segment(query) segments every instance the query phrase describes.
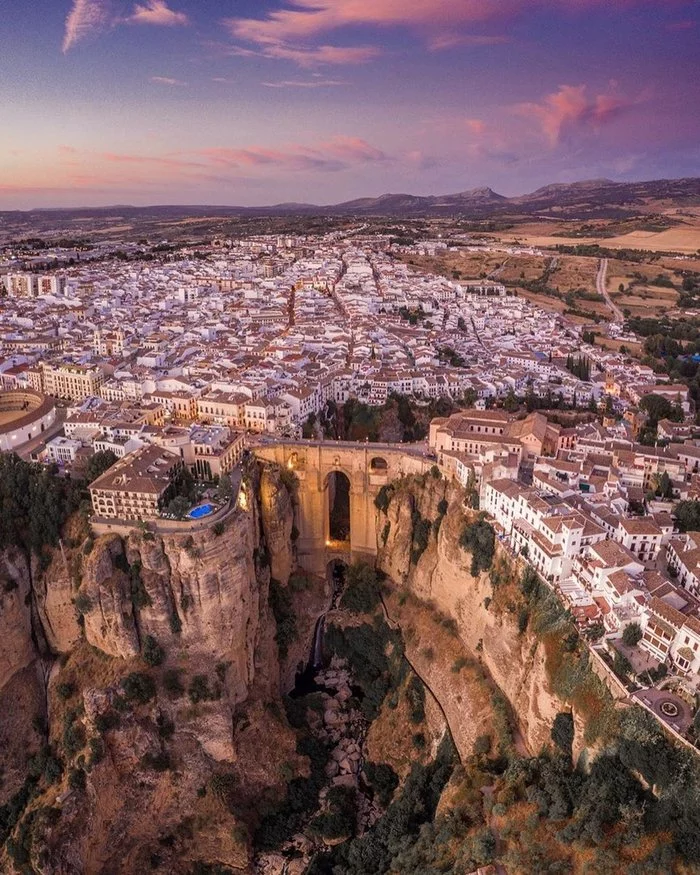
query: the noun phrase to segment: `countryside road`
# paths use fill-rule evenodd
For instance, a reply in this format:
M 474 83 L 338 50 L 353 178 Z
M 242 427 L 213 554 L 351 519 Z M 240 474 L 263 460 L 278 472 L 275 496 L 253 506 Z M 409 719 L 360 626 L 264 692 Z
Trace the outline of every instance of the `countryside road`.
M 604 298 L 607 305 L 613 312 L 615 321 L 622 323 L 625 320 L 623 314 L 619 307 L 613 302 L 608 293 L 607 288 L 607 276 L 608 258 L 601 258 L 596 279 L 597 292 Z

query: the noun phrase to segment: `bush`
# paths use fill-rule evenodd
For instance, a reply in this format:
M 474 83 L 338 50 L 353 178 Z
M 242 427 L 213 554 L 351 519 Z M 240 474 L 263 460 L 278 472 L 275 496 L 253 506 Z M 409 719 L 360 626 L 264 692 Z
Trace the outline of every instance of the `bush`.
M 460 547 L 472 553 L 471 574 L 476 577 L 480 572 L 490 570 L 495 552 L 495 533 L 493 527 L 482 518 L 465 526 L 459 540 Z
M 144 640 L 142 648 L 142 655 L 144 660 L 148 665 L 153 667 L 161 665 L 165 657 L 165 652 L 153 636 L 147 635 Z
M 277 643 L 280 657 L 284 660 L 288 654 L 290 645 L 298 636 L 296 621 L 291 598 L 288 590 L 277 580 L 271 578 L 268 598 L 271 609 L 276 622 L 277 632 L 275 639 Z
M 425 688 L 422 682 L 418 676 L 414 674 L 406 688 L 406 697 L 410 707 L 409 718 L 412 723 L 419 724 L 425 720 Z
M 437 506 L 437 510 L 439 515 L 443 516 L 447 513 L 448 507 L 448 501 L 444 498 L 440 500 Z
M 74 601 L 75 607 L 79 614 L 83 615 L 90 612 L 93 606 L 90 597 L 84 592 L 78 592 Z
M 71 682 L 59 682 L 56 687 L 57 694 L 59 698 L 65 701 L 75 694 L 76 690 L 75 684 Z
M 394 488 L 390 483 L 381 487 L 376 496 L 374 502 L 377 509 L 384 513 L 388 510 L 389 505 L 394 492 Z
M 348 567 L 346 577 L 346 587 L 340 602 L 340 607 L 355 613 L 372 613 L 378 606 L 380 602 L 378 574 L 368 564 L 360 562 Z
M 202 674 L 198 674 L 193 677 L 188 690 L 189 697 L 192 703 L 196 704 L 202 701 L 212 700 L 217 697 L 209 688 L 208 680 L 206 676 Z
M 411 556 L 411 563 L 416 565 L 423 553 L 427 548 L 429 542 L 432 526 L 430 520 L 422 518 L 418 510 L 414 510 L 412 516 L 413 528 L 413 532 Z
M 225 525 L 224 521 L 220 520 L 215 523 L 212 527 L 212 531 L 215 537 L 219 537 L 224 533 L 225 529 Z
M 572 714 L 569 712 L 561 712 L 556 715 L 551 730 L 551 738 L 560 750 L 570 758 L 572 754 L 572 748 L 574 737 L 574 723 Z
M 81 768 L 73 768 L 68 775 L 68 783 L 71 789 L 77 791 L 83 791 L 86 787 L 86 776 L 85 771 Z
M 182 671 L 181 669 L 167 669 L 163 675 L 163 686 L 167 693 L 173 698 L 177 698 L 184 694 L 185 689 L 180 678 Z
M 385 763 L 380 763 L 366 762 L 363 769 L 365 775 L 375 792 L 382 807 L 388 807 L 394 792 L 398 786 L 399 780 L 398 776 L 391 766 Z
M 427 744 L 427 741 L 424 732 L 417 732 L 412 737 L 412 741 L 415 748 L 419 750 L 424 750 Z
M 113 710 L 108 710 L 100 714 L 95 717 L 95 727 L 100 734 L 103 734 L 118 726 L 120 722 L 119 714 Z
M 133 672 L 128 675 L 122 680 L 121 685 L 125 698 L 129 701 L 141 704 L 145 704 L 155 697 L 156 693 L 155 681 L 148 675 L 141 672 Z

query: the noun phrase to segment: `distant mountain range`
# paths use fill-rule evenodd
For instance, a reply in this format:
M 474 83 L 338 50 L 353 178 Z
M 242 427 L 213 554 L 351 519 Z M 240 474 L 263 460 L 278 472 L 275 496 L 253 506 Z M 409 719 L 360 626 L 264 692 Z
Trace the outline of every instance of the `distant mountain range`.
M 700 206 L 700 177 L 636 182 L 616 182 L 606 179 L 597 179 L 571 183 L 557 183 L 544 186 L 531 193 L 515 197 L 505 197 L 486 187 L 440 196 L 421 196 L 399 193 L 357 199 L 333 205 L 318 205 L 302 203 L 287 203 L 257 207 L 217 206 L 161 206 L 137 207 L 122 205 L 109 207 L 0 212 L 0 221 L 40 215 L 56 219 L 61 217 L 77 219 L 92 216 L 104 219 L 119 216 L 129 219 L 173 219 L 178 217 L 293 216 L 311 216 L 390 217 L 403 218 L 463 216 L 468 219 L 508 218 L 541 216 L 553 219 L 621 219 L 674 206 Z

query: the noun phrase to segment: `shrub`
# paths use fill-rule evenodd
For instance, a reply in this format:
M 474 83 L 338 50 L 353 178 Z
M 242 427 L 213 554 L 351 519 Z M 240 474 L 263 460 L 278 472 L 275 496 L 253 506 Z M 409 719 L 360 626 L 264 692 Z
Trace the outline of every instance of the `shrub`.
M 220 773 L 212 776 L 209 785 L 209 789 L 214 797 L 229 808 L 235 798 L 235 794 L 238 788 L 238 783 L 234 774 L 230 773 Z
M 465 525 L 459 540 L 459 546 L 472 553 L 471 574 L 476 577 L 480 572 L 490 570 L 495 552 L 495 533 L 493 527 L 483 519 L 479 519 L 475 523 Z
M 132 602 L 136 609 L 141 609 L 152 605 L 152 601 L 145 587 L 141 573 L 141 564 L 137 559 L 129 567 L 128 572 Z
M 437 506 L 437 510 L 440 515 L 443 516 L 447 513 L 448 507 L 448 501 L 444 498 L 440 500 Z
M 147 635 L 144 640 L 142 650 L 143 659 L 148 665 L 153 667 L 161 665 L 165 657 L 165 652 L 153 636 Z
M 435 464 L 431 466 L 430 472 L 433 478 L 438 480 L 441 479 L 441 473 L 439 467 Z
M 413 529 L 413 534 L 411 556 L 411 563 L 416 565 L 425 550 L 426 550 L 429 542 L 432 527 L 430 520 L 422 518 L 419 511 L 415 510 L 412 515 Z
M 394 487 L 390 483 L 381 487 L 376 496 L 374 502 L 377 509 L 384 513 L 388 510 L 389 505 L 394 492 Z
M 422 682 L 418 676 L 414 674 L 411 679 L 406 689 L 406 697 L 410 707 L 409 717 L 411 722 L 415 724 L 421 724 L 425 719 L 425 688 Z
M 365 623 L 361 625 L 343 628 L 331 624 L 327 626 L 324 642 L 326 652 L 348 660 L 354 677 L 364 693 L 360 708 L 367 719 L 372 720 L 376 717 L 383 701 L 388 692 L 399 687 L 406 675 L 407 664 L 403 656 L 403 644 L 400 633 L 392 629 L 380 618 L 376 616 L 374 624 Z
M 57 684 L 56 689 L 59 698 L 65 701 L 71 697 L 76 691 L 75 683 L 70 682 L 61 682 Z
M 125 698 L 129 701 L 141 704 L 145 704 L 155 697 L 156 693 L 156 688 L 153 679 L 147 674 L 140 672 L 133 672 L 128 675 L 122 680 L 121 685 Z
M 88 762 L 89 767 L 92 768 L 104 758 L 105 750 L 105 745 L 101 738 L 94 737 L 89 740 L 90 755 Z
M 85 771 L 81 768 L 73 768 L 68 775 L 68 783 L 71 789 L 77 791 L 83 791 L 86 787 L 86 776 Z
M 225 525 L 224 521 L 220 520 L 215 523 L 212 527 L 212 531 L 215 537 L 219 537 L 224 533 L 225 529 Z
M 169 619 L 169 623 L 172 634 L 179 634 L 182 630 L 182 623 L 180 618 L 175 607 L 173 607 L 170 614 Z
M 450 670 L 454 673 L 459 673 L 463 668 L 470 664 L 470 659 L 464 656 L 459 656 L 454 662 Z
M 569 712 L 561 712 L 556 715 L 551 730 L 551 737 L 554 743 L 570 758 L 572 754 L 572 748 L 574 737 L 574 723 L 572 714 Z
M 206 676 L 202 674 L 198 674 L 193 677 L 188 690 L 189 697 L 192 703 L 196 704 L 202 701 L 212 700 L 216 697 L 209 688 L 208 680 Z
M 394 792 L 398 786 L 399 780 L 398 776 L 391 766 L 385 763 L 380 763 L 366 762 L 363 769 L 365 775 L 377 795 L 380 803 L 383 807 L 388 807 Z
M 280 658 L 285 659 L 289 651 L 289 646 L 298 636 L 296 621 L 291 598 L 288 590 L 277 580 L 271 577 L 268 600 L 277 626 L 277 633 L 275 637 L 278 647 Z
M 419 750 L 424 750 L 427 744 L 426 738 L 423 732 L 417 732 L 412 737 L 412 741 L 415 748 Z
M 85 746 L 86 738 L 84 727 L 80 724 L 74 722 L 74 715 L 68 715 L 64 727 L 62 739 L 64 749 L 68 757 L 73 757 Z
M 163 686 L 167 693 L 173 698 L 177 698 L 184 694 L 185 689 L 180 678 L 182 671 L 181 669 L 167 669 L 163 675 Z
M 340 602 L 340 607 L 355 613 L 372 613 L 377 607 L 380 601 L 378 576 L 375 571 L 368 564 L 360 562 L 347 567 L 346 586 Z
M 391 527 L 391 523 L 387 520 L 382 530 L 381 537 L 383 547 L 386 545 L 390 533 Z
M 75 598 L 74 603 L 77 611 L 82 615 L 89 613 L 92 609 L 92 602 L 86 592 L 78 592 Z
M 95 716 L 95 728 L 102 734 L 118 726 L 120 721 L 119 714 L 113 710 L 109 710 Z

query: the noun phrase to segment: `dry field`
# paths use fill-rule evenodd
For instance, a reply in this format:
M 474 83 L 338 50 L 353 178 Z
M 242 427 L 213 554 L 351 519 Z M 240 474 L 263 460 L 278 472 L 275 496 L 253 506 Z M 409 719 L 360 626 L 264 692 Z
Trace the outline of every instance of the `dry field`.
M 589 236 L 553 236 L 564 232 L 573 233 L 582 227 L 582 222 L 560 221 L 553 220 L 528 223 L 521 225 L 515 230 L 498 235 L 503 242 L 513 242 L 517 240 L 523 244 L 538 247 L 553 247 L 559 245 L 596 244 L 613 249 L 624 248 L 646 250 L 654 252 L 676 252 L 686 255 L 695 255 L 700 253 L 700 216 L 689 212 L 680 214 L 671 209 L 668 213 L 670 219 L 678 224 L 671 228 L 655 230 L 632 229 L 614 236 L 593 233 Z M 614 227 L 611 223 L 601 222 L 596 225 L 602 232 L 606 227 Z

